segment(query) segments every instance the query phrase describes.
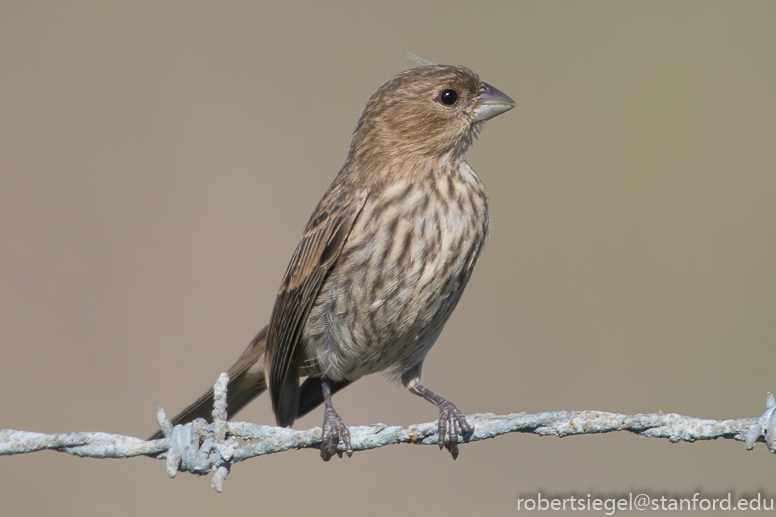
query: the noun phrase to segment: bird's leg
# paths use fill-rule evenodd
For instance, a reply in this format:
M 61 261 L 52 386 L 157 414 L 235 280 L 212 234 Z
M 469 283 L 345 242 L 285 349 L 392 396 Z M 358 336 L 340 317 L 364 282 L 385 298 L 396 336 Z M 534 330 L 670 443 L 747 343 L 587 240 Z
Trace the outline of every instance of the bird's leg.
M 458 442 L 458 434 L 469 434 L 473 433 L 473 427 L 469 425 L 464 414 L 451 402 L 436 394 L 424 386 L 420 381 L 420 367 L 413 371 L 409 372 L 402 377 L 403 382 L 410 392 L 421 397 L 439 407 L 438 434 L 438 441 L 440 449 L 447 448 L 455 460 L 459 455 Z
M 349 458 L 353 453 L 350 434 L 348 429 L 334 408 L 331 399 L 332 395 L 332 391 L 329 379 L 324 376 L 321 380 L 324 402 L 324 419 L 322 427 L 321 448 L 321 456 L 324 461 L 329 461 L 335 453 L 342 458 L 342 452 L 337 450 L 341 439 Z

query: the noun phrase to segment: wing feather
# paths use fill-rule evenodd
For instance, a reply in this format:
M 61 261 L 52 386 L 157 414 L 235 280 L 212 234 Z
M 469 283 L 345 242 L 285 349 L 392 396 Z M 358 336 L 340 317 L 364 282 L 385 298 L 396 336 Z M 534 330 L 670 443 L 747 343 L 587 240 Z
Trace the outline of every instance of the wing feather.
M 346 240 L 366 201 L 367 192 L 364 188 L 355 190 L 334 192 L 318 205 L 293 255 L 278 293 L 270 322 L 267 343 L 267 362 L 269 373 L 268 383 L 274 412 L 279 426 L 291 426 L 296 417 L 299 404 L 299 370 L 298 346 L 309 313 L 327 276 L 339 257 Z

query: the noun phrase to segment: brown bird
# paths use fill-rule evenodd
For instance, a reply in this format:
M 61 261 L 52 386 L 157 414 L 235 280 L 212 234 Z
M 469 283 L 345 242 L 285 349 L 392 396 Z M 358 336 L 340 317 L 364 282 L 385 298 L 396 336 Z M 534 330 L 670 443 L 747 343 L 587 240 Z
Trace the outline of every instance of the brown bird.
M 325 461 L 334 456 L 341 441 L 348 455 L 353 454 L 349 431 L 332 405 L 331 394 L 367 374 L 382 371 L 439 408 L 439 444 L 458 457 L 458 435 L 474 431 L 456 406 L 421 384 L 422 363 L 458 302 L 469 279 L 489 230 L 488 199 L 481 181 L 465 159 L 465 153 L 482 123 L 516 106 L 508 96 L 483 81 L 472 71 L 462 66 L 432 65 L 410 69 L 388 80 L 372 96 L 358 121 L 346 162 L 314 210 L 284 276 L 268 326 L 261 330 L 229 373 L 227 412 L 231 417 L 268 386 L 278 426 L 291 426 L 296 418 L 324 403 L 321 454 Z M 173 420 L 174 425 L 200 417 L 211 420 L 212 389 Z M 300 376 L 308 377 L 300 386 Z

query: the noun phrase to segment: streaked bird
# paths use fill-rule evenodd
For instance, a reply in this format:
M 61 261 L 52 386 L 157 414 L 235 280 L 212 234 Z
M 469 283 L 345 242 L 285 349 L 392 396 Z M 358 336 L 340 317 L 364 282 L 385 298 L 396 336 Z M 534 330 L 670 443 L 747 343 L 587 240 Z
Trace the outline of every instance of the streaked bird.
M 457 304 L 469 280 L 489 230 L 488 199 L 481 181 L 464 157 L 482 123 L 516 106 L 506 94 L 480 80 L 474 72 L 462 66 L 428 65 L 404 71 L 383 84 L 370 98 L 357 124 L 346 162 L 312 213 L 282 281 L 268 327 L 263 328 L 229 372 L 227 411 L 230 417 L 268 387 L 278 426 L 291 426 L 296 418 L 324 403 L 321 454 L 326 461 L 337 453 L 340 442 L 349 456 L 352 452 L 350 433 L 332 404 L 332 394 L 367 374 L 382 371 L 439 408 L 439 444 L 457 458 L 459 435 L 473 432 L 463 413 L 451 402 L 429 390 L 420 382 L 423 362 Z M 184 423 L 199 417 L 211 420 L 212 390 L 176 417 L 173 424 Z

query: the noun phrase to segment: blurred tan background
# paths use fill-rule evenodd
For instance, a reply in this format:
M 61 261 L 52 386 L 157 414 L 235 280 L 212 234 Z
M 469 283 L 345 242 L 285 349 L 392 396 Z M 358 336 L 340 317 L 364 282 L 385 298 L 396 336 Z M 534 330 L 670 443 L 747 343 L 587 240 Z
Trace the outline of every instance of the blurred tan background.
M 426 362 L 425 383 L 469 413 L 593 409 L 627 413 L 672 411 L 707 418 L 757 417 L 764 409 L 766 390 L 776 390 L 776 207 L 776 2 L 374 2 L 269 3 L 251 2 L 4 2 L 0 10 L 0 427 L 44 432 L 103 431 L 145 437 L 154 431 L 157 404 L 174 414 L 198 396 L 233 362 L 256 331 L 267 322 L 279 281 L 311 210 L 345 159 L 352 129 L 370 94 L 384 81 L 411 65 L 406 50 L 436 62 L 466 65 L 516 100 L 518 108 L 487 124 L 468 156 L 490 193 L 494 230 L 461 304 Z M 761 443 L 750 453 L 738 441 L 680 444 L 616 434 L 559 439 L 517 434 L 465 446 L 458 461 L 432 447 L 394 446 L 323 464 L 315 450 L 285 453 L 235 465 L 220 496 L 205 479 L 183 474 L 170 481 L 162 463 L 147 458 L 101 461 L 48 452 L 0 458 L 0 498 L 4 515 L 442 515 L 514 514 L 518 495 L 624 494 L 631 490 L 662 494 L 776 493 L 776 460 Z M 336 406 L 348 424 L 406 424 L 436 419 L 435 408 L 375 375 L 336 395 Z M 237 417 L 262 424 L 274 421 L 264 396 Z M 299 429 L 320 425 L 320 410 L 296 423 Z

